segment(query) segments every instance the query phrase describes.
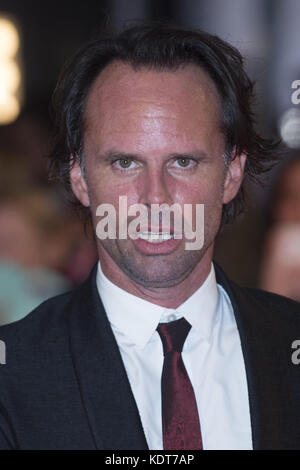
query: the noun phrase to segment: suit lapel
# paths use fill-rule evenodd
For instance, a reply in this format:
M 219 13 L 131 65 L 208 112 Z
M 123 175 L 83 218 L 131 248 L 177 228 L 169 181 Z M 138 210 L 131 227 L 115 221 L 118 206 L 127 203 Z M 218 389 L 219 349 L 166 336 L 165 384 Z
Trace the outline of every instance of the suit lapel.
M 297 412 L 290 404 L 288 388 L 289 381 L 288 373 L 291 361 L 290 356 L 290 338 L 278 324 L 271 305 L 266 309 L 256 296 L 248 290 L 238 286 L 228 280 L 221 269 L 215 265 L 217 278 L 217 282 L 225 289 L 230 298 L 234 311 L 241 342 L 245 365 L 247 378 L 253 442 L 253 449 L 285 449 L 296 448 L 300 444 L 295 442 L 296 436 L 291 436 L 290 425 L 294 419 L 293 414 Z
M 78 289 L 73 297 L 73 302 L 70 306 L 70 341 L 71 353 L 77 378 L 92 434 L 94 439 L 96 448 L 108 450 L 134 450 L 147 449 L 147 445 L 137 407 L 130 386 L 118 347 L 99 296 L 96 285 L 96 278 L 97 266 L 95 266 L 88 280 Z

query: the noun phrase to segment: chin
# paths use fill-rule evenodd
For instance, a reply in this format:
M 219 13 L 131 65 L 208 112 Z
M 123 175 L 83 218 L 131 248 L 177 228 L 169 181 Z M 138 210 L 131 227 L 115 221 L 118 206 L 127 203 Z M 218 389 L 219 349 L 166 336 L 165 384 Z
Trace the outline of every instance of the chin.
M 199 262 L 203 255 L 201 252 L 189 252 L 174 256 L 158 256 L 148 257 L 140 263 L 137 263 L 134 257 L 123 259 L 119 266 L 127 275 L 134 282 L 146 288 L 159 288 L 172 287 L 180 284 L 193 270 Z

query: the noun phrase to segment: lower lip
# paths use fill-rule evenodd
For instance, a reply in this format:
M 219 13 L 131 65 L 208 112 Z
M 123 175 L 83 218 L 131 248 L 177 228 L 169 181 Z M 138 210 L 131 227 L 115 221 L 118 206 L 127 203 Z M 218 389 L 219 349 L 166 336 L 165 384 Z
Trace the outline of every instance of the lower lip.
M 140 238 L 133 240 L 133 242 L 139 250 L 145 254 L 151 255 L 160 254 L 167 254 L 173 251 L 182 239 L 177 239 L 173 238 L 169 240 L 157 243 L 152 243 Z

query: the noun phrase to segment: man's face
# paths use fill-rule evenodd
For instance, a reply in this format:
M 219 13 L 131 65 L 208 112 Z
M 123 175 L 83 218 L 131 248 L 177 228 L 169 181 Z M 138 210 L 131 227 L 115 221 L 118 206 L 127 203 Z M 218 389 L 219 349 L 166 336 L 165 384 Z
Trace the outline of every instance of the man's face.
M 212 80 L 198 67 L 190 65 L 175 71 L 155 71 L 144 68 L 136 71 L 128 64 L 117 62 L 110 65 L 99 75 L 87 98 L 85 114 L 84 152 L 86 180 L 82 176 L 80 168 L 77 163 L 71 171 L 71 180 L 74 193 L 85 206 L 90 206 L 94 227 L 99 220 L 95 211 L 100 204 L 109 203 L 115 207 L 118 221 L 119 196 L 127 196 L 127 205 L 138 203 L 150 208 L 152 204 L 179 204 L 183 213 L 184 204 L 204 204 L 204 246 L 198 250 L 185 250 L 185 237 L 158 245 L 143 240 L 123 239 L 113 239 L 97 240 L 100 260 L 104 262 L 107 272 L 120 270 L 130 279 L 140 285 L 148 288 L 175 286 L 184 280 L 201 263 L 210 263 L 214 239 L 219 227 L 223 203 L 229 202 L 237 193 L 242 177 L 244 157 L 236 158 L 225 172 L 224 157 L 225 140 L 221 130 L 221 103 Z

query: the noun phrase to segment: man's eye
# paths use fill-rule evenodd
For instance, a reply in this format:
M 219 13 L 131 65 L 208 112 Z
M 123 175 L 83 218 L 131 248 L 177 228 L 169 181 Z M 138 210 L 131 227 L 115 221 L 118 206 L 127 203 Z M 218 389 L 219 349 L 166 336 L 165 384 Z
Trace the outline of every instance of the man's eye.
M 195 162 L 191 158 L 187 157 L 180 157 L 176 159 L 176 163 L 179 164 L 175 166 L 179 167 L 178 166 L 182 168 L 191 168 Z
M 123 168 L 129 168 L 132 162 L 132 160 L 130 159 L 120 159 L 119 162 L 120 162 L 120 166 Z
M 184 167 L 188 166 L 190 159 L 186 158 L 180 158 L 177 160 L 180 166 Z
M 125 170 L 130 168 L 134 168 L 135 166 L 132 164 L 134 163 L 132 159 L 128 158 L 121 158 L 117 160 L 115 160 L 112 165 L 121 170 Z

